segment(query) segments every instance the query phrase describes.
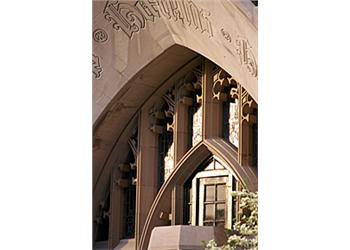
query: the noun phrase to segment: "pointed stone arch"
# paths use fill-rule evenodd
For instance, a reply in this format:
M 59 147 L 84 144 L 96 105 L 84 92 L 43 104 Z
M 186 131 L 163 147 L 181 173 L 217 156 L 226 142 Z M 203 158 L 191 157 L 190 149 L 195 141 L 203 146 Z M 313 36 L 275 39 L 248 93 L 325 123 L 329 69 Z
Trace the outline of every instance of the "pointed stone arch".
M 206 16 L 206 24 L 210 23 L 210 35 L 182 24 L 180 20 L 161 16 L 145 20 L 139 30 L 128 36 L 105 20 L 105 1 L 94 1 L 94 29 L 98 30 L 102 27 L 106 34 L 106 41 L 101 42 L 95 41 L 93 45 L 93 70 L 97 70 L 93 76 L 93 144 L 94 148 L 93 169 L 93 192 L 94 200 L 93 209 L 94 213 L 106 190 L 106 184 L 110 182 L 111 168 L 116 164 L 118 151 L 124 146 L 127 139 L 125 135 L 131 131 L 127 124 L 136 122 L 138 114 L 143 104 L 168 80 L 182 70 L 186 70 L 187 65 L 200 57 L 205 57 L 226 71 L 250 93 L 253 99 L 258 100 L 257 91 L 257 64 L 258 60 L 257 47 L 257 29 L 247 13 L 243 13 L 237 4 L 232 0 L 215 2 L 211 1 L 188 0 L 205 12 L 210 11 L 210 15 Z M 198 154 L 203 156 L 213 154 L 228 166 L 234 166 L 231 170 L 235 177 L 243 183 L 250 189 L 255 190 L 257 185 L 257 174 L 255 170 L 249 167 L 241 167 L 236 160 L 235 152 L 230 151 L 229 145 L 223 141 L 215 139 L 206 139 L 199 145 Z M 141 7 L 134 5 L 131 10 Z
M 205 160 L 214 155 L 220 160 L 241 184 L 250 190 L 255 191 L 257 190 L 257 173 L 256 169 L 249 167 L 243 167 L 239 165 L 231 148 L 223 139 L 205 139 L 186 153 L 179 162 L 170 176 L 160 189 L 153 203 L 147 218 L 143 231 L 141 235 L 139 249 L 147 249 L 148 243 L 153 227 L 168 225 L 168 218 L 164 218 L 164 215 L 170 214 L 171 208 L 171 194 L 175 186 L 183 186 L 187 180 Z

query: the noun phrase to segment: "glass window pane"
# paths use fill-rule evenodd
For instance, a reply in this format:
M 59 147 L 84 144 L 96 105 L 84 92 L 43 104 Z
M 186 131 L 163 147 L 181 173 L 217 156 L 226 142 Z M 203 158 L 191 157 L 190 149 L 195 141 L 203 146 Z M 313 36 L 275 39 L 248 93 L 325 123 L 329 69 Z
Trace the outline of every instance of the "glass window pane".
M 225 203 L 221 204 L 217 204 L 216 207 L 216 220 L 225 220 Z
M 204 213 L 204 220 L 213 220 L 214 218 L 214 204 L 205 204 Z
M 205 185 L 205 201 L 215 201 L 215 185 Z
M 224 184 L 219 184 L 221 185 L 217 185 L 217 199 L 215 200 L 220 201 L 225 201 L 226 199 L 226 185 Z

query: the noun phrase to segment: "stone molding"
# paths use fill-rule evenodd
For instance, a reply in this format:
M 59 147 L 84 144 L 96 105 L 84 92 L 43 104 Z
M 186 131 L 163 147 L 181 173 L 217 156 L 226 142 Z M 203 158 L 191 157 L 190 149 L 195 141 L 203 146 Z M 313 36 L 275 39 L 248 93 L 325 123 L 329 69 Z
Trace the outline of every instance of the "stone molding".
M 165 202 L 167 199 L 164 197 L 170 197 L 173 189 L 175 185 L 179 186 L 184 184 L 188 176 L 190 176 L 203 161 L 203 160 L 213 155 L 217 157 L 227 168 L 227 169 L 234 177 L 237 180 L 244 186 L 253 191 L 257 191 L 257 169 L 247 166 L 243 167 L 238 163 L 230 146 L 222 139 L 206 139 L 189 150 L 177 165 L 169 177 L 162 186 L 153 202 L 152 206 L 148 214 L 140 240 L 139 249 L 147 249 L 152 229 L 157 226 L 167 225 L 167 221 L 162 220 L 159 216 L 162 212 L 169 213 L 169 208 Z
M 130 80 L 152 61 L 173 46 L 179 45 L 206 57 L 225 70 L 244 86 L 254 99 L 258 101 L 257 90 L 258 60 L 257 49 L 257 30 L 251 22 L 232 1 L 222 0 L 215 4 L 210 1 L 188 0 L 175 1 L 169 0 L 134 0 L 132 1 L 114 1 L 100 2 L 101 7 L 96 10 L 99 14 L 94 22 L 94 29 L 99 30 L 99 39 L 106 39 L 101 30 L 105 30 L 108 37 L 107 41 L 101 43 L 95 42 L 93 48 L 94 54 L 100 58 L 94 63 L 94 75 L 93 122 L 96 123 L 104 113 L 107 106 L 113 99 L 118 98 L 118 92 L 127 85 Z M 183 13 L 198 13 L 194 15 L 201 21 L 192 21 Z M 187 3 L 187 8 L 196 12 L 189 11 L 182 7 L 183 3 Z M 221 23 L 220 19 L 226 20 Z

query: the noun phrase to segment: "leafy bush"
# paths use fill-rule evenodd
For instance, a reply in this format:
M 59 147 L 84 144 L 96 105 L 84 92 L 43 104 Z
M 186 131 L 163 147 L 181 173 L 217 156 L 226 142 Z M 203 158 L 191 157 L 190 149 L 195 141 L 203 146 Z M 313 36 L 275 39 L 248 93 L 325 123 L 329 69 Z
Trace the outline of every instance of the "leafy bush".
M 242 249 L 253 250 L 258 250 L 258 193 L 250 192 L 246 190 L 232 192 L 232 196 L 239 198 L 239 215 L 240 221 L 235 222 L 233 231 L 230 234 L 226 243 L 222 246 L 218 246 L 214 239 L 210 241 L 205 245 L 205 250 L 238 250 Z

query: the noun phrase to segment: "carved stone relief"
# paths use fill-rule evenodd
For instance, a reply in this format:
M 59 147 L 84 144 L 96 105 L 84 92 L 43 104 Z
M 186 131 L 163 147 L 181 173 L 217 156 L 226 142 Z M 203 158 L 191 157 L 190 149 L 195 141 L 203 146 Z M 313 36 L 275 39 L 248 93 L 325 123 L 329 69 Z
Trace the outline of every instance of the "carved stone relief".
M 96 29 L 93 33 L 93 37 L 94 41 L 99 42 L 97 43 L 102 43 L 107 41 L 108 39 L 108 35 L 106 31 L 102 29 Z
M 239 86 L 235 80 L 229 75 L 224 71 L 221 69 L 217 69 L 216 73 L 214 73 L 213 82 L 213 89 L 212 87 L 213 99 L 215 99 L 221 101 L 226 101 L 236 99 L 240 98 L 239 97 Z
M 231 36 L 228 32 L 227 33 L 223 27 L 220 31 L 221 31 L 221 33 L 226 40 L 231 43 L 232 41 Z
M 237 37 L 234 44 L 234 49 L 235 53 L 239 56 L 240 60 L 240 63 L 246 67 L 249 74 L 254 77 L 258 77 L 257 76 L 258 69 L 256 60 L 252 50 L 252 48 L 247 39 L 242 38 L 239 34 Z M 220 29 L 221 33 L 224 38 L 230 43 L 232 42 L 232 39 L 230 34 L 223 28 Z
M 103 70 L 100 64 L 100 58 L 97 56 L 93 54 L 92 63 L 92 71 L 94 75 L 95 78 L 98 79 L 101 77 L 101 74 Z
M 155 133 L 158 134 L 159 150 L 160 163 L 159 170 L 159 185 L 162 185 L 167 179 L 170 175 L 174 169 L 174 155 L 175 153 L 173 135 L 175 128 L 174 129 L 175 100 L 175 89 L 174 87 L 169 90 L 162 96 L 163 102 L 162 107 L 159 109 L 152 107 L 150 111 L 151 121 L 151 125 L 150 129 Z
M 255 57 L 252 51 L 252 48 L 249 43 L 248 40 L 242 38 L 238 36 L 235 42 L 236 48 L 236 53 L 239 55 L 240 59 L 242 65 L 245 65 L 250 75 L 254 77 L 257 77 L 257 65 Z
M 241 122 L 247 121 L 250 124 L 254 124 L 257 122 L 256 115 L 254 115 L 254 111 L 257 107 L 257 105 L 256 103 L 246 90 L 242 87 L 240 88 L 242 88 L 241 93 L 242 91 L 241 98 Z
M 122 177 L 120 178 L 115 176 L 113 177 L 113 181 L 114 185 L 119 187 L 122 188 L 127 188 L 133 185 L 136 185 L 137 181 L 136 175 L 134 170 L 136 170 L 137 154 L 137 128 L 133 129 L 132 133 L 127 142 L 131 152 L 132 152 L 133 157 L 128 159 L 125 163 L 122 163 L 118 165 L 118 170 L 122 173 Z
M 164 111 L 165 115 L 168 119 L 167 124 L 167 131 L 173 132 L 174 130 L 174 118 L 173 120 L 175 109 L 175 104 L 174 89 L 170 90 L 172 91 L 168 91 L 164 96 L 163 94 L 163 98 L 166 102 L 168 107 L 168 109 Z
M 180 102 L 187 106 L 190 116 L 189 128 L 193 137 L 189 138 L 190 142 L 189 146 L 193 146 L 199 143 L 202 139 L 202 98 L 203 100 L 202 90 L 203 74 L 202 65 L 199 65 L 186 75 L 182 80 L 182 85 L 180 88 Z
M 209 11 L 202 9 L 197 6 L 190 0 L 177 1 L 169 0 L 137 0 L 135 1 L 107 1 L 103 13 L 106 20 L 112 23 L 114 29 L 121 30 L 130 38 L 131 38 L 133 34 L 138 32 L 145 27 L 147 21 L 155 22 L 155 18 L 162 16 L 176 22 L 179 21 L 188 26 L 207 34 L 209 38 L 213 36 L 212 26 L 209 19 L 210 13 Z

